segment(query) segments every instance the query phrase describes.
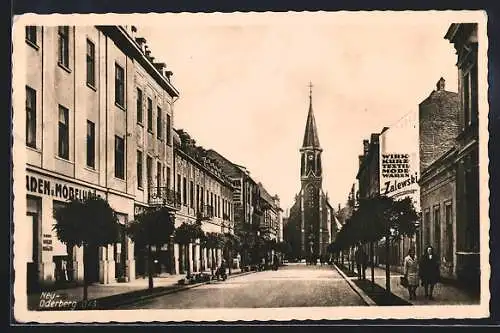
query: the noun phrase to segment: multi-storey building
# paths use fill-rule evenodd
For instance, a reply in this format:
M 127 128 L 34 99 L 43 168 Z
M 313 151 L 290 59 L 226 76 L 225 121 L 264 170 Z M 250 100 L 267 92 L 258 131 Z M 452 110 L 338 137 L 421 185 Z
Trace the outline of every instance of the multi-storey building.
M 422 219 L 420 229 L 420 248 L 423 249 L 430 244 L 434 247 L 441 265 L 441 276 L 449 278 L 453 278 L 456 267 L 455 262 L 454 238 L 456 199 L 456 172 L 452 161 L 456 157 L 455 150 L 455 139 L 459 133 L 458 118 L 460 104 L 458 93 L 445 91 L 445 81 L 441 78 L 437 84 L 437 89 L 419 105 L 420 151 L 420 160 L 421 176 L 419 181 L 422 213 Z
M 185 130 L 177 130 L 174 137 L 175 149 L 174 157 L 175 161 L 174 168 L 176 190 L 179 195 L 181 206 L 180 210 L 176 212 L 176 228 L 183 223 L 194 223 L 197 219 L 202 221 L 202 230 L 206 233 L 210 232 L 222 234 L 227 233 L 234 234 L 234 226 L 233 189 L 232 182 L 224 173 L 218 162 L 210 157 L 206 150 L 199 146 L 196 146 L 195 142 Z M 189 266 L 192 272 L 203 271 L 210 268 L 214 264 L 218 266 L 222 258 L 222 252 L 220 248 L 213 254 L 198 241 L 183 247 L 176 243 L 174 248 L 175 258 L 175 272 L 184 273 Z
M 236 164 L 232 162 L 214 150 L 208 150 L 207 153 L 209 157 L 217 161 L 226 175 L 231 179 L 233 187 L 233 199 L 234 211 L 233 215 L 235 227 L 235 232 L 239 234 L 241 240 L 245 245 L 241 255 L 241 261 L 242 265 L 247 265 L 258 259 L 254 257 L 249 249 L 253 243 L 257 234 L 262 210 L 260 206 L 260 189 L 256 181 L 250 176 L 250 172 L 244 167 Z
M 171 72 L 165 71 L 165 64 L 155 62 L 143 39 L 135 36 L 136 27 L 112 26 L 27 26 L 24 46 L 26 58 L 26 112 L 16 118 L 14 130 L 17 138 L 24 138 L 26 157 L 26 222 L 31 231 L 26 242 L 28 284 L 52 283 L 56 280 L 80 280 L 84 277 L 82 248 L 66 246 L 58 240 L 52 228 L 54 223 L 53 210 L 65 204 L 69 199 L 97 195 L 106 199 L 118 214 L 120 223 L 124 226 L 133 219 L 138 207 L 147 207 L 154 203 L 151 187 L 164 187 L 172 177 L 173 159 L 171 128 L 173 121 L 173 105 L 179 94 L 170 80 Z M 134 244 L 122 233 L 121 240 L 114 245 L 88 250 L 89 270 L 86 274 L 90 281 L 108 283 L 117 280 L 133 280 L 136 274 Z M 162 204 L 175 210 L 175 200 L 163 200 Z M 24 130 L 20 125 L 25 120 Z

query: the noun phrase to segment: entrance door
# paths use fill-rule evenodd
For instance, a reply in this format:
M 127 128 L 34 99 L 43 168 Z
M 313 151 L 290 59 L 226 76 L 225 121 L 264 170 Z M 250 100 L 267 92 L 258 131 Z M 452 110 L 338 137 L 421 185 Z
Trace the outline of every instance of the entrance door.
M 28 247 L 27 256 L 27 290 L 32 291 L 37 289 L 39 285 L 39 271 L 38 267 L 39 257 L 38 253 L 39 241 L 39 237 L 38 232 L 39 228 L 38 223 L 38 214 L 34 213 L 26 213 L 26 222 L 28 231 L 29 238 L 26 246 Z

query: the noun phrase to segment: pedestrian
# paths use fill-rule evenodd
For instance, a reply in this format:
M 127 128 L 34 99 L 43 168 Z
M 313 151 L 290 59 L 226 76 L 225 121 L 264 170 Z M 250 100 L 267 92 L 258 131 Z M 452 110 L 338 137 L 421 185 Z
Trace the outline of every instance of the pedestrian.
M 434 254 L 434 250 L 432 246 L 427 246 L 426 250 L 422 256 L 419 269 L 420 275 L 421 280 L 425 290 L 425 297 L 429 299 L 429 300 L 433 300 L 433 293 L 435 284 L 439 281 L 440 276 L 439 261 L 437 255 Z
M 404 278 L 406 282 L 406 286 L 409 292 L 409 300 L 416 300 L 416 290 L 418 286 L 419 281 L 418 276 L 419 267 L 418 262 L 415 256 L 415 250 L 411 247 L 407 255 L 404 260 Z

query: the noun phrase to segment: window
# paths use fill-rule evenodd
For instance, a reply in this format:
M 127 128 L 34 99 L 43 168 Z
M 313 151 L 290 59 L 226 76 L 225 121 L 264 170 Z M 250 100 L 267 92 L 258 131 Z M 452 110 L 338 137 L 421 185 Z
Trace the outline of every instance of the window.
M 203 207 L 204 203 L 204 191 L 203 187 L 200 187 L 200 197 L 201 207 Z
M 157 162 L 156 175 L 156 182 L 157 188 L 160 188 L 161 186 L 161 176 L 162 166 L 160 162 Z
M 30 87 L 26 86 L 26 145 L 31 147 L 36 148 L 36 91 Z
M 37 44 L 37 27 L 35 26 L 26 26 L 25 29 L 25 37 L 27 41 L 36 46 Z
M 94 43 L 87 39 L 87 53 L 86 57 L 87 69 L 87 84 L 93 87 L 95 87 L 95 47 Z
M 431 244 L 430 233 L 430 229 L 431 219 L 430 212 L 428 209 L 424 214 L 424 232 L 425 230 L 424 236 L 423 243 L 424 241 L 423 247 L 425 247 Z
M 183 185 L 182 189 L 183 191 L 182 195 L 183 193 L 183 205 L 187 206 L 187 182 L 186 177 L 183 177 L 183 182 L 182 187 Z
M 137 184 L 138 188 L 143 188 L 143 154 L 141 151 L 137 150 Z
M 115 136 L 115 177 L 120 179 L 124 179 L 125 177 L 125 166 L 124 162 L 125 158 L 125 147 L 124 138 L 117 136 Z
M 168 114 L 167 113 L 166 120 L 166 136 L 167 144 L 170 145 L 172 144 L 171 139 L 171 116 Z
M 157 129 L 157 138 L 160 139 L 162 138 L 162 118 L 161 116 L 162 112 L 161 108 L 158 107 L 157 110 L 157 125 L 156 123 Z
M 93 168 L 95 168 L 95 125 L 92 121 L 87 121 L 87 166 Z
M 153 127 L 153 119 L 152 102 L 151 98 L 148 98 L 147 101 L 147 118 L 148 116 L 147 122 L 148 120 L 147 127 L 148 131 L 151 131 L 152 133 Z
M 166 181 L 167 179 L 166 183 L 167 189 L 170 189 L 171 187 L 171 171 L 170 167 L 165 168 L 167 169 L 166 174 Z
M 464 116 L 464 123 L 465 127 L 476 123 L 478 115 L 478 81 L 477 64 L 474 64 L 471 68 L 464 72 L 462 79 L 463 83 L 462 99 Z
M 58 134 L 58 156 L 64 159 L 69 159 L 69 110 L 63 106 L 59 105 L 59 111 Z
M 438 257 L 438 261 L 441 257 L 441 233 L 440 212 L 440 208 L 441 207 L 438 206 L 434 207 L 434 236 L 435 252 Z
M 452 207 L 451 203 L 447 203 L 445 207 L 446 230 L 446 239 L 447 237 L 446 246 L 446 250 L 445 257 L 447 262 L 452 262 L 453 260 L 453 230 L 452 211 Z
M 137 108 L 137 123 L 142 124 L 143 122 L 143 104 L 142 106 L 143 100 L 143 94 L 141 89 L 139 88 L 137 88 L 136 106 Z
M 177 186 L 176 184 L 177 190 L 177 196 L 178 202 L 180 205 L 181 201 L 181 178 L 180 174 L 177 174 Z
M 194 209 L 194 185 L 193 181 L 190 181 L 190 207 Z
M 196 185 L 196 199 L 197 209 L 200 210 L 200 186 L 198 185 Z
M 115 103 L 121 107 L 125 107 L 124 98 L 124 69 L 120 66 L 117 64 L 115 64 Z
M 153 183 L 152 182 L 152 166 L 153 160 L 152 162 L 152 157 L 148 156 L 147 157 L 147 186 L 150 187 L 151 187 Z
M 67 26 L 59 26 L 58 29 L 58 34 L 59 60 L 59 64 L 63 65 L 64 67 L 69 68 L 69 27 Z

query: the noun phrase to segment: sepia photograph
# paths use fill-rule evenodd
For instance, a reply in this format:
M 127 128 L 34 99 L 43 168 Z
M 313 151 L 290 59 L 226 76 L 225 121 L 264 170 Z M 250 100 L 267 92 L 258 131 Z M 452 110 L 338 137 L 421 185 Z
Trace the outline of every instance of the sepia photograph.
M 482 318 L 489 316 L 488 128 L 486 12 L 479 11 L 383 12 L 320 12 L 193 14 L 22 15 L 13 18 L 13 169 L 14 187 L 13 278 L 14 315 L 17 321 L 38 323 L 188 321 Z

